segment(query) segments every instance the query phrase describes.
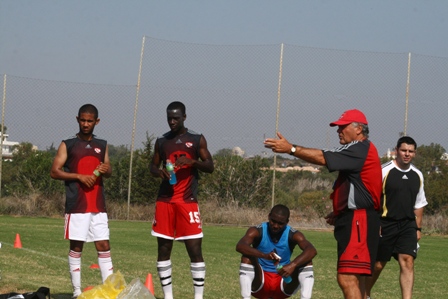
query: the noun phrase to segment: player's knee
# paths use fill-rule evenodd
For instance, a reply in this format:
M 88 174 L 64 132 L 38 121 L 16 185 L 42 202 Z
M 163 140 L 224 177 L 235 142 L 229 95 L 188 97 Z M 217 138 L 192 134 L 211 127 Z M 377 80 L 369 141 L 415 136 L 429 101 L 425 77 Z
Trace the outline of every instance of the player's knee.
M 95 246 L 98 252 L 99 251 L 110 251 L 110 244 L 108 240 L 104 240 L 102 241 L 97 241 L 95 242 Z

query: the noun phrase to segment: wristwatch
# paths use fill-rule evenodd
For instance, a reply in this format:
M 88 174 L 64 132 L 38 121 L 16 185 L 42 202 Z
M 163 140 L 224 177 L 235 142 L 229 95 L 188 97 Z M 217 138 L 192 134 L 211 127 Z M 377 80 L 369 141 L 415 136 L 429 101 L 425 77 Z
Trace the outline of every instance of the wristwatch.
M 294 153 L 295 155 L 297 145 L 293 144 L 289 154 L 294 156 Z

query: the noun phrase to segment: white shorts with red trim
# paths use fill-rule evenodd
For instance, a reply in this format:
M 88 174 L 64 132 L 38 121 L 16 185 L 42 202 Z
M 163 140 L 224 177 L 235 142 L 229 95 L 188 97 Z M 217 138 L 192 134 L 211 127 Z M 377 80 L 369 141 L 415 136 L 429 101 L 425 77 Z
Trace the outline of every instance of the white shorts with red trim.
M 65 239 L 88 242 L 100 241 L 105 240 L 109 240 L 110 231 L 108 225 L 108 218 L 107 213 L 103 212 L 99 213 L 77 213 L 65 214 L 65 232 L 64 237 Z

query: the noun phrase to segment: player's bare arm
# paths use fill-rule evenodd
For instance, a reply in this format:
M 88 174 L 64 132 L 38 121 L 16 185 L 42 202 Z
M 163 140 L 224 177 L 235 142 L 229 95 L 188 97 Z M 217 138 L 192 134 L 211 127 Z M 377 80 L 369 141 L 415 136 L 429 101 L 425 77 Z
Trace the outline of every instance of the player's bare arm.
M 424 208 L 422 207 L 423 208 L 415 209 L 414 211 L 416 218 L 417 229 L 418 228 L 420 228 L 421 229 L 422 225 L 422 220 Z M 418 230 L 417 231 L 417 240 L 418 242 L 421 238 L 421 230 Z
M 180 157 L 176 160 L 175 165 L 177 167 L 181 167 L 185 165 L 188 165 L 194 167 L 203 172 L 210 173 L 214 172 L 214 165 L 212 157 L 207 147 L 207 143 L 205 138 L 206 137 L 202 136 L 201 137 L 199 145 L 199 152 L 200 160 L 196 160 L 188 158 L 184 156 Z
M 317 251 L 313 245 L 309 242 L 301 232 L 298 231 L 294 233 L 293 238 L 297 245 L 302 251 L 294 260 L 292 260 L 290 264 L 283 266 L 283 272 L 279 273 L 283 276 L 291 276 L 296 267 L 302 267 L 310 263 L 315 256 L 317 255 Z
M 69 180 L 76 180 L 90 188 L 93 186 L 97 178 L 95 175 L 85 175 L 76 173 L 64 172 L 63 167 L 67 159 L 67 150 L 65 142 L 61 142 L 54 160 L 50 171 L 50 175 L 53 179 L 64 180 L 64 181 Z
M 244 256 L 250 257 L 263 258 L 269 260 L 278 261 L 278 260 L 274 252 L 272 252 L 267 254 L 260 251 L 252 246 L 255 240 L 261 238 L 258 230 L 254 227 L 250 227 L 245 234 L 236 245 L 236 251 L 240 253 Z
M 313 148 L 308 148 L 296 145 L 298 146 L 295 146 L 296 150 L 294 156 L 301 159 L 313 164 L 320 165 L 326 165 L 326 163 L 322 150 Z M 278 153 L 290 153 L 293 146 L 282 134 L 277 132 L 278 139 L 270 138 L 265 139 L 264 144 L 265 148 L 270 148 L 273 152 Z
M 163 168 L 159 167 L 162 163 L 160 155 L 158 141 L 156 141 L 154 148 L 154 153 L 153 158 L 150 165 L 150 172 L 153 177 L 159 177 L 163 179 L 167 180 L 171 177 L 170 176 L 167 170 Z
M 96 169 L 100 172 L 102 176 L 108 178 L 111 176 L 112 172 L 112 168 L 110 163 L 109 156 L 108 146 L 106 146 L 106 150 L 104 160 Z

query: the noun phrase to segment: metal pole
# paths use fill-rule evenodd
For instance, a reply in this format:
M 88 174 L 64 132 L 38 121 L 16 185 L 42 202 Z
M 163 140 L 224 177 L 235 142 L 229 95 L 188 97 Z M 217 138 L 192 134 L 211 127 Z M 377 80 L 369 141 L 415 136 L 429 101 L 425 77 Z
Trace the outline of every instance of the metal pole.
M 145 36 L 143 36 L 141 52 L 141 55 L 139 67 L 138 77 L 136 89 L 136 97 L 134 111 L 133 127 L 132 132 L 132 137 L 130 151 L 130 161 L 129 172 L 128 191 L 127 206 L 128 204 L 127 211 L 127 220 L 129 220 L 130 206 L 131 187 L 132 177 L 133 154 L 134 150 L 135 135 L 136 123 L 136 119 L 138 104 L 138 99 L 140 87 L 141 75 L 143 58 L 144 54 Z
M 408 113 L 409 95 L 410 77 L 411 58 L 411 54 L 409 51 L 408 58 L 408 62 L 407 81 L 406 90 L 405 111 L 405 115 L 404 126 L 403 135 L 405 136 L 407 135 L 407 131 Z
M 1 130 L 0 151 L 1 156 L 0 163 L 0 199 L 1 197 L 1 192 L 2 174 L 2 170 L 3 154 L 3 150 L 4 130 L 4 116 L 5 112 L 6 92 L 6 80 L 7 76 L 5 73 L 4 78 L 3 94 L 2 107 L 2 111 Z
M 277 136 L 278 131 L 279 111 L 280 107 L 281 89 L 282 70 L 283 54 L 284 45 L 282 42 L 281 47 L 280 58 L 279 73 L 278 88 L 277 101 L 276 122 L 275 136 Z M 276 163 L 277 157 L 276 153 L 274 153 L 273 166 L 273 173 L 272 188 L 272 192 L 271 209 L 274 205 L 275 197 L 275 192 L 276 172 Z

